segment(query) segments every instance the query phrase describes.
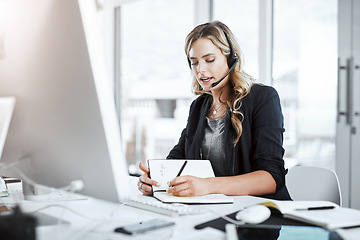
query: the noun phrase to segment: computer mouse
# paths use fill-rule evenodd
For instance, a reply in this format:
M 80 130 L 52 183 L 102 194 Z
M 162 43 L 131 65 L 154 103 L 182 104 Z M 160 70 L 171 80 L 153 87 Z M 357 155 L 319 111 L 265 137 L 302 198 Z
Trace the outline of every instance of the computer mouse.
M 271 214 L 271 212 L 269 208 L 263 205 L 255 205 L 247 207 L 243 210 L 239 211 L 236 215 L 236 219 L 243 222 L 251 224 L 258 224 L 263 222 L 269 218 Z

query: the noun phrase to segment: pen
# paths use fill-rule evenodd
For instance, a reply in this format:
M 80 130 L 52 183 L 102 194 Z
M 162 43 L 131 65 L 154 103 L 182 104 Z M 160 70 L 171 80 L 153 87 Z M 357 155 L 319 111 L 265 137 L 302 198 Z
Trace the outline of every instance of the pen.
M 311 207 L 307 208 L 295 209 L 296 210 L 322 210 L 333 209 L 336 207 L 332 206 L 321 206 L 319 207 Z
M 179 171 L 177 175 L 177 177 L 179 177 L 184 169 L 188 161 L 186 160 L 183 164 Z

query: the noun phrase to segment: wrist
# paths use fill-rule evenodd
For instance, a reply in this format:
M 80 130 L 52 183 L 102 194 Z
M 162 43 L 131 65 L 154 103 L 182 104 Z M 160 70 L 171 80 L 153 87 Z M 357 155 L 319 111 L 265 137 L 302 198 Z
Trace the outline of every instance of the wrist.
M 216 183 L 216 178 L 214 177 L 209 177 L 211 178 L 206 178 L 207 187 L 208 191 L 208 194 L 214 194 L 218 193 Z

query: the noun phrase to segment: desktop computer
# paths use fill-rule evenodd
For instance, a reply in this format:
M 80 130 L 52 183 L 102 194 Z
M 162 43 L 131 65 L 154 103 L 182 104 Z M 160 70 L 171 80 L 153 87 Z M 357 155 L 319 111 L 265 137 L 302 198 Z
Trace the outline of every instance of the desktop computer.
M 13 166 L 0 169 L 1 174 L 22 179 L 24 183 L 25 198 L 33 201 L 50 199 L 56 200 L 56 190 L 75 182 L 84 184 L 81 194 L 109 201 L 125 203 L 131 206 L 170 215 L 190 214 L 200 212 L 195 208 L 164 205 L 152 198 L 143 196 L 135 201 L 127 201 L 138 196 L 130 196 L 129 174 L 121 142 L 120 127 L 114 101 L 114 97 L 107 74 L 101 40 L 96 21 L 96 4 L 87 0 L 71 1 L 53 1 L 45 6 L 42 1 L 32 0 L 30 5 L 9 4 L 14 8 L 8 10 L 14 13 L 6 20 L 10 27 L 6 31 L 6 57 L 0 60 L 0 96 L 16 96 L 16 104 L 5 144 L 1 162 L 5 166 Z M 26 32 L 26 41 L 19 45 Z M 60 200 L 70 200 L 59 196 Z M 36 24 L 27 24 L 30 20 Z M 21 20 L 15 16 L 22 16 Z
M 43 5 L 43 1 L 31 1 L 31 4 L 8 4 L 11 15 L 7 15 L 5 30 L 6 56 L 0 60 L 0 97 L 15 96 L 17 100 L 1 160 L 2 165 L 13 166 L 0 170 L 1 174 L 13 177 L 19 177 L 19 171 L 38 184 L 58 189 L 68 185 L 75 180 L 84 181 L 84 188 L 79 192 L 85 195 L 115 202 L 125 201 L 129 197 L 128 171 L 122 147 L 119 124 L 109 78 L 106 74 L 104 55 L 101 48 L 102 43 L 98 41 L 86 41 L 87 35 L 100 36 L 95 25 L 85 26 L 94 23 L 90 11 L 81 11 L 77 1 L 53 1 Z

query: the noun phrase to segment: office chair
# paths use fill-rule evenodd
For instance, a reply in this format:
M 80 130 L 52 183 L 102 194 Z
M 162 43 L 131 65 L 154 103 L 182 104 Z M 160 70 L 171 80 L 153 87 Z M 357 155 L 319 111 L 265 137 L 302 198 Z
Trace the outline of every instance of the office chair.
M 289 169 L 286 178 L 286 185 L 291 196 L 293 200 L 319 200 L 330 201 L 335 203 L 341 206 L 342 204 L 341 192 L 339 183 L 338 178 L 335 172 L 331 170 L 323 168 L 318 167 L 306 166 L 296 166 Z

